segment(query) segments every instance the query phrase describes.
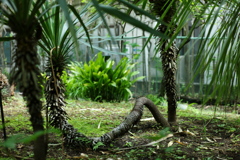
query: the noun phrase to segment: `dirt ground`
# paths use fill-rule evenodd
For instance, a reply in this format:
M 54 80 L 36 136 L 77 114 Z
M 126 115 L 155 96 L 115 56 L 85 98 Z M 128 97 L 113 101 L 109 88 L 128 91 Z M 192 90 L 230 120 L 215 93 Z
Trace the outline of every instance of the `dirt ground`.
M 178 119 L 178 125 L 175 129 L 175 132 L 159 131 L 163 130 L 153 119 L 146 119 L 135 126 L 128 133 L 123 136 L 118 138 L 113 142 L 107 146 L 101 147 L 103 146 L 96 147 L 95 150 L 87 149 L 84 151 L 77 149 L 68 149 L 63 147 L 61 137 L 54 134 L 49 134 L 48 159 L 85 159 L 130 160 L 173 160 L 177 159 L 206 160 L 231 160 L 240 160 L 240 118 L 234 120 L 234 121 L 218 117 L 207 119 L 179 116 Z M 23 116 L 22 120 L 19 117 L 19 125 L 11 126 L 6 125 L 6 130 L 8 135 L 23 134 L 26 136 L 32 133 L 29 121 L 29 116 L 22 101 L 17 101 L 16 99 L 13 101 L 4 101 L 4 112 L 7 125 L 15 117 Z M 33 155 L 32 151 L 33 147 L 32 143 L 26 144 L 17 143 L 14 149 L 6 149 L 2 146 L 0 146 L 0 155 L 1 159 L 32 159 Z M 3 142 L 3 132 L 1 128 L 0 133 L 1 138 L 0 143 L 1 145 Z M 152 142 L 154 144 L 148 144 Z

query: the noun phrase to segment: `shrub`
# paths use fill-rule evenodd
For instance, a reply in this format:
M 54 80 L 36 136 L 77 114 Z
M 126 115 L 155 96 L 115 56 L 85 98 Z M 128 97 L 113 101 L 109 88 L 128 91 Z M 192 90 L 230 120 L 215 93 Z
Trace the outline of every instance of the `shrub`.
M 164 97 L 160 97 L 156 95 L 150 94 L 146 95 L 147 98 L 151 100 L 154 104 L 159 105 L 164 105 L 166 103 L 166 99 L 165 101 Z
M 68 77 L 66 74 L 62 77 L 66 84 L 67 96 L 70 98 L 89 98 L 94 101 L 99 101 L 118 102 L 124 100 L 128 100 L 132 95 L 132 94 L 129 88 L 133 85 L 136 81 L 144 78 L 143 76 L 133 79 L 131 78 L 135 75 L 140 73 L 136 71 L 132 72 L 132 68 L 136 65 L 131 63 L 126 57 L 122 58 L 118 64 L 114 68 L 114 61 L 110 60 L 105 61 L 105 58 L 99 52 L 95 61 L 92 60 L 87 63 L 83 64 L 78 62 L 72 63 L 70 66 L 70 73 Z

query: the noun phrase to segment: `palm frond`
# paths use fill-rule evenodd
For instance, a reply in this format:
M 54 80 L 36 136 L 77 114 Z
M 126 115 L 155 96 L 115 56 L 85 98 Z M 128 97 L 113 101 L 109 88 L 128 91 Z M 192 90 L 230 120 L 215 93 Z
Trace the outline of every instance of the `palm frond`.
M 143 23 L 140 21 L 134 18 L 123 12 L 122 12 L 115 8 L 108 6 L 103 5 L 99 5 L 100 9 L 107 13 L 120 19 L 126 22 L 143 30 L 151 33 L 155 35 L 156 36 L 158 36 L 163 38 L 167 38 L 167 36 L 162 33 L 155 30 L 144 23 Z
M 204 65 L 201 66 L 200 71 L 202 73 L 213 72 L 210 73 L 209 86 L 210 86 L 206 93 L 212 98 L 217 98 L 217 102 L 224 100 L 232 99 L 240 96 L 237 91 L 239 88 L 239 78 L 240 78 L 238 65 L 240 56 L 239 52 L 240 48 L 239 46 L 240 20 L 239 16 L 240 8 L 239 3 L 235 1 L 224 1 L 217 6 L 213 6 L 210 11 L 211 14 L 208 15 L 207 23 L 204 27 L 209 29 L 205 33 L 206 40 L 202 41 L 200 48 L 199 56 L 201 56 L 201 61 Z M 216 25 L 219 27 L 216 29 Z
M 67 66 L 70 60 L 70 54 L 73 48 L 73 42 L 70 35 L 71 35 L 70 30 L 67 26 L 67 25 L 63 19 L 63 16 L 60 10 L 60 7 L 55 5 L 49 6 L 47 3 L 46 6 L 43 6 L 44 9 L 49 9 L 47 8 L 52 7 L 52 9 L 47 12 L 42 16 L 40 20 L 42 28 L 43 28 L 43 36 L 39 44 L 40 47 L 48 54 L 49 58 L 49 60 L 52 60 L 54 66 L 53 68 L 57 70 L 61 75 L 61 73 Z M 53 64 L 49 62 L 47 68 L 48 71 L 51 71 L 52 65 Z

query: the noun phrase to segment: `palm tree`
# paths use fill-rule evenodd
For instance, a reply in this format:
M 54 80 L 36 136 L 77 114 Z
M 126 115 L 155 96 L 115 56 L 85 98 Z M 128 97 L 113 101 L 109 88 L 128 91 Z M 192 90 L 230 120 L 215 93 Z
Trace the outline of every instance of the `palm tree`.
M 49 108 L 50 121 L 50 125 L 51 125 L 57 128 L 62 128 L 58 125 L 62 125 L 62 121 L 65 121 L 67 118 L 67 114 L 63 108 L 65 106 L 64 93 L 65 90 L 61 80 L 61 76 L 66 68 L 70 60 L 70 53 L 72 50 L 72 46 L 73 44 L 70 38 L 70 34 L 69 29 L 65 27 L 65 23 L 62 18 L 60 12 L 60 6 L 56 6 L 50 10 L 43 15 L 40 20 L 43 31 L 43 35 L 41 40 L 38 45 L 43 49 L 44 52 L 48 54 L 47 62 L 47 66 L 45 66 L 47 74 L 45 93 L 47 105 L 47 109 Z M 48 4 L 41 7 L 45 9 L 49 8 Z
M 69 55 L 73 48 L 73 40 L 70 34 L 70 29 L 65 27 L 66 25 L 62 18 L 59 6 L 54 7 L 56 8 L 50 10 L 41 18 L 40 22 L 43 29 L 43 34 L 42 39 L 39 44 L 42 49 L 48 54 L 48 61 L 47 65 L 46 70 L 49 75 L 47 79 L 45 91 L 47 106 L 49 110 L 49 122 L 52 126 L 61 130 L 63 134 L 65 146 L 74 148 L 85 149 L 91 147 L 100 141 L 105 144 L 120 136 L 128 131 L 134 124 L 138 122 L 142 114 L 143 110 L 143 105 L 146 105 L 154 115 L 155 119 L 165 127 L 169 127 L 168 123 L 163 117 L 152 102 L 145 98 L 139 99 L 134 108 L 132 112 L 127 116 L 125 121 L 113 130 L 111 132 L 107 133 L 100 137 L 94 139 L 86 137 L 85 135 L 77 131 L 72 125 L 68 123 L 67 118 L 68 120 L 67 114 L 64 110 L 65 105 L 64 94 L 65 88 L 62 83 L 61 76 L 66 68 L 69 61 Z M 69 6 L 75 14 L 78 20 L 82 21 L 81 17 L 78 14 L 71 6 Z M 98 19 L 98 12 L 91 16 Z M 92 24 L 87 22 L 86 25 L 90 25 Z
M 26 99 L 32 125 L 34 133 L 44 130 L 43 123 L 43 118 L 41 113 L 42 105 L 41 99 L 42 95 L 42 87 L 41 89 L 42 79 L 41 72 L 38 66 L 40 64 L 37 52 L 37 43 L 40 38 L 42 34 L 42 30 L 37 18 L 36 14 L 44 2 L 44 0 L 39 0 L 35 1 L 31 0 L 7 0 L 1 3 L 1 23 L 11 28 L 11 31 L 15 33 L 14 39 L 16 40 L 17 44 L 16 48 L 16 52 L 14 56 L 14 62 L 15 66 L 12 70 L 12 80 L 18 83 L 19 88 L 23 93 L 23 95 Z M 40 135 L 35 141 L 34 146 L 34 159 L 46 159 L 46 145 L 44 135 Z
M 210 12 L 220 6 L 219 4 L 214 7 L 210 8 L 211 10 L 209 12 L 212 14 L 208 14 L 209 17 L 204 17 L 207 10 L 209 10 L 208 4 L 204 4 L 195 16 L 193 9 L 192 3 L 195 2 L 194 0 L 186 2 L 182 2 L 178 7 L 176 5 L 177 1 L 154 1 L 154 9 L 159 17 L 160 16 L 163 22 L 157 29 L 161 32 L 156 33 L 156 31 L 143 24 L 135 19 L 131 17 L 125 18 L 127 15 L 121 12 L 116 9 L 107 6 L 99 5 L 96 0 L 93 0 L 95 6 L 99 12 L 104 11 L 134 25 L 162 38 L 159 43 L 159 47 L 161 51 L 162 58 L 164 65 L 164 70 L 166 82 L 166 88 L 168 99 L 169 110 L 168 114 L 168 122 L 176 122 L 176 102 L 177 98 L 176 93 L 176 86 L 175 77 L 176 67 L 177 49 L 173 42 L 179 32 L 185 25 L 190 15 L 195 17 L 193 28 L 188 35 L 188 38 L 191 36 L 191 32 L 193 31 L 195 26 L 204 18 L 210 22 L 212 21 L 211 15 L 213 18 L 217 15 L 215 12 Z M 89 139 L 84 136 L 80 133 L 81 141 L 82 139 L 81 145 L 84 140 L 88 140 L 91 142 L 87 144 L 93 144 L 99 141 L 106 143 L 110 141 L 114 138 L 122 134 L 123 132 L 120 132 L 123 128 L 124 132 L 129 128 L 128 124 L 136 123 L 138 118 L 141 116 L 141 112 L 136 114 L 131 112 L 130 114 L 123 123 L 112 131 L 106 134 L 99 138 L 93 139 Z M 144 11 L 131 4 L 127 2 L 122 0 L 118 0 L 118 1 L 134 10 L 136 10 L 145 15 L 156 20 L 156 19 Z M 239 5 L 235 1 L 227 5 L 234 8 L 233 12 L 234 13 L 230 15 L 235 15 L 235 18 L 237 18 L 239 9 Z M 229 18 L 226 24 L 234 24 L 235 29 L 239 21 L 229 23 L 230 19 Z M 147 105 L 148 101 L 144 98 L 140 100 L 143 105 Z M 199 51 L 203 50 L 206 44 L 204 40 Z M 185 44 L 188 39 L 186 39 L 181 43 L 180 48 Z M 132 111 L 135 112 L 136 110 L 141 111 L 141 108 L 136 108 Z M 237 51 L 239 45 L 233 45 L 237 49 L 232 51 Z M 167 36 L 164 36 L 160 33 L 165 33 Z M 208 24 L 206 21 L 203 26 Z M 164 39 L 168 36 L 170 39 Z M 240 42 L 236 42 L 232 44 L 237 44 Z M 233 28 L 231 33 L 235 30 Z M 137 119 L 130 119 L 133 117 Z M 78 140 L 74 139 L 77 143 Z M 229 37 L 230 40 L 233 37 Z M 239 38 L 235 36 L 234 38 Z M 197 8 L 195 11 L 200 8 Z M 201 52 L 198 54 L 201 55 Z M 213 5 L 216 3 L 212 3 Z M 139 116 L 132 116 L 137 115 Z M 199 2 L 201 4 L 200 0 Z
M 181 43 L 180 48 L 188 41 L 195 27 L 201 26 L 202 30 L 199 37 L 202 37 L 197 53 L 197 57 L 195 61 L 195 66 L 198 70 L 191 79 L 193 79 L 198 74 L 207 75 L 210 81 L 205 92 L 204 102 L 207 102 L 211 98 L 216 98 L 216 103 L 220 103 L 224 101 L 235 103 L 239 98 L 238 87 L 239 77 L 240 79 L 238 68 L 239 58 L 239 10 L 240 12 L 239 2 L 234 0 L 232 1 L 229 0 L 217 2 L 213 0 L 207 1 L 197 1 L 195 0 L 178 2 L 178 7 L 175 6 L 176 1 L 158 1 L 154 1 L 154 7 L 160 17 L 160 14 L 167 25 L 167 31 L 165 25 L 160 25 L 159 29 L 170 35 L 170 42 L 173 42 L 179 31 L 184 26 L 182 22 L 187 21 L 188 17 L 192 17 L 192 27 L 188 34 L 186 39 Z M 174 63 L 171 63 L 165 59 L 163 53 L 167 52 L 167 49 L 174 51 L 175 49 L 171 47 L 170 43 L 167 48 L 163 48 L 165 42 L 163 39 L 160 44 L 161 55 L 163 61 L 163 65 L 169 67 L 169 63 L 173 71 L 169 70 L 164 74 L 172 74 L 175 67 Z M 166 83 L 171 84 L 172 78 L 165 77 Z M 171 54 L 174 62 L 175 62 L 175 55 Z M 174 93 L 173 93 L 168 96 L 174 97 Z M 174 92 L 173 88 L 169 87 L 173 92 Z M 174 10 L 176 14 L 173 16 Z M 184 52 L 188 53 L 188 50 Z M 161 7 L 157 8 L 157 6 Z M 159 9 L 163 8 L 163 10 Z
M 71 35 L 70 30 L 66 25 L 65 21 L 64 21 L 62 13 L 59 6 L 55 4 L 56 5 L 50 4 L 54 7 L 43 15 L 40 20 L 43 31 L 43 35 L 39 45 L 48 55 L 46 70 L 48 75 L 46 81 L 45 89 L 46 105 L 48 113 L 50 125 L 62 131 L 66 145 L 71 145 L 71 147 L 77 146 L 81 146 L 84 148 L 88 146 L 85 139 L 89 139 L 82 134 L 77 132 L 77 131 L 73 126 L 68 123 L 68 119 L 67 114 L 64 109 L 66 105 L 64 93 L 65 91 L 65 87 L 61 79 L 64 70 L 66 70 L 71 58 L 70 55 L 73 50 L 73 39 L 71 39 Z M 79 138 L 81 137 L 84 142 L 84 147 L 80 141 L 74 141 L 77 137 Z M 51 5 L 47 4 L 42 7 L 46 9 Z
M 168 121 L 172 123 L 176 123 L 176 115 L 177 101 L 176 78 L 176 72 L 177 50 L 178 50 L 173 42 L 172 42 L 168 39 L 161 39 L 159 43 L 160 52 L 162 61 L 162 65 L 164 76 L 164 81 L 168 104 Z M 176 13 L 177 1 L 161 0 L 157 1 L 151 1 L 153 4 L 153 12 L 163 20 L 164 24 L 159 25 L 158 29 L 160 32 L 164 33 L 170 37 L 171 37 L 175 34 L 176 26 L 177 25 L 172 24 L 175 13 Z M 166 7 L 171 6 L 168 8 Z

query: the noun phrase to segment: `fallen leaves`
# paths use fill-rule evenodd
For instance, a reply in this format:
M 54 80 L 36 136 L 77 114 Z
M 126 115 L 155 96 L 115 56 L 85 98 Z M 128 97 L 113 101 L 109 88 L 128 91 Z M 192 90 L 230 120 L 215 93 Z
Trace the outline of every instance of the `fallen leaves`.
M 89 156 L 88 155 L 84 153 L 80 153 L 80 155 L 78 156 L 67 156 L 67 158 L 74 159 L 89 159 Z

